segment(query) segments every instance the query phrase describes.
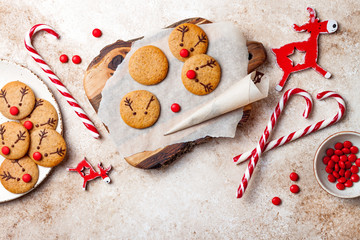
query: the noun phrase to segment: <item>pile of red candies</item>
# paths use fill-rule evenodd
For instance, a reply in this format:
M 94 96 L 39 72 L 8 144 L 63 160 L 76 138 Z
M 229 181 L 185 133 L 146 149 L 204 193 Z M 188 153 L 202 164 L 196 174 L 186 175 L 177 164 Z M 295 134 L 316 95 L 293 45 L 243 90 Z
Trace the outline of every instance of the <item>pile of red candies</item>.
M 336 186 L 338 190 L 343 190 L 347 187 L 352 187 L 354 182 L 359 182 L 359 175 L 358 175 L 360 164 L 360 159 L 356 155 L 359 151 L 358 147 L 354 146 L 350 141 L 346 141 L 343 143 L 338 142 L 334 146 L 334 148 L 330 148 L 326 150 L 326 156 L 323 157 L 323 162 L 326 166 L 325 170 L 328 174 L 328 180 L 333 183 L 337 182 Z

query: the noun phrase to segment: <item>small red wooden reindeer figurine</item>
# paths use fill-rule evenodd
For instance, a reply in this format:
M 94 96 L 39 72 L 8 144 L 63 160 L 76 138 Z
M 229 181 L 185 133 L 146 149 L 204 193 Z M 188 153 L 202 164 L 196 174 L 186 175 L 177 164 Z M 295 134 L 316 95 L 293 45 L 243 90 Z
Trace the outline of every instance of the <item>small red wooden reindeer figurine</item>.
M 111 165 L 106 169 L 103 168 L 100 162 L 98 165 L 98 167 L 100 171 L 100 173 L 96 172 L 92 166 L 89 162 L 88 163 L 85 157 L 81 162 L 79 162 L 76 168 L 67 168 L 67 171 L 75 171 L 79 173 L 80 175 L 84 180 L 83 186 L 83 190 L 86 190 L 86 185 L 88 181 L 101 177 L 106 183 L 110 183 L 110 179 L 108 175 L 107 174 L 111 169 Z M 89 169 L 90 170 L 89 174 L 85 174 L 84 171 L 85 169 Z
M 307 31 L 310 35 L 309 39 L 306 41 L 289 43 L 277 49 L 275 48 L 271 50 L 276 56 L 277 63 L 280 68 L 285 72 L 280 82 L 276 87 L 276 91 L 281 91 L 286 83 L 287 79 L 292 72 L 295 72 L 309 68 L 312 68 L 326 78 L 330 78 L 331 74 L 323 69 L 317 64 L 318 50 L 318 37 L 320 33 L 333 33 L 337 30 L 338 26 L 337 22 L 333 20 L 329 20 L 321 22 L 319 20 L 316 16 L 315 10 L 309 7 L 307 9 L 310 14 L 310 18 L 309 22 L 301 26 L 294 24 L 293 26 L 294 30 L 298 32 Z M 305 56 L 304 63 L 293 66 L 293 62 L 288 56 L 294 53 L 295 48 L 301 52 L 305 52 Z

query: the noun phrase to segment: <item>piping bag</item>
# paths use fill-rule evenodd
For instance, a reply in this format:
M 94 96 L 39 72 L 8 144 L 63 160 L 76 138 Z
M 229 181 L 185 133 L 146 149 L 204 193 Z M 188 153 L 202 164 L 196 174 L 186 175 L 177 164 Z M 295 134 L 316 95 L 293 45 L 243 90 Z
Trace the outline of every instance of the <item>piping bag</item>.
M 170 129 L 164 134 L 165 136 L 183 130 L 211 119 L 232 111 L 254 102 L 262 99 L 268 96 L 269 81 L 262 81 L 263 73 L 256 71 L 252 72 L 223 92 L 223 93 L 212 100 L 198 107 L 196 111 L 192 114 L 188 116 L 183 119 L 177 124 Z

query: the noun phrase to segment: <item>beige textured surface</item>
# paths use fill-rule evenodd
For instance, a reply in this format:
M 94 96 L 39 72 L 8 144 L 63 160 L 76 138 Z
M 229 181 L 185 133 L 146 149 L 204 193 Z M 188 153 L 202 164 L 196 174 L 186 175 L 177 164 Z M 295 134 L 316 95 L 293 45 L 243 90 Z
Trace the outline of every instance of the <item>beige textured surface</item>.
M 65 137 L 68 144 L 68 159 L 54 169 L 52 174 L 39 188 L 22 198 L 0 206 L 0 239 L 120 239 L 265 239 L 269 238 L 278 239 L 354 239 L 359 237 L 360 206 L 359 199 L 344 200 L 333 197 L 322 191 L 314 178 L 312 160 L 318 144 L 330 134 L 342 130 L 360 131 L 359 116 L 359 71 L 360 5 L 358 1 L 322 1 L 291 2 L 283 0 L 263 1 L 178 1 L 109 1 L 105 3 L 98 1 L 38 1 L 1 1 L 0 6 L 0 18 L 2 25 L 0 29 L 0 57 L 22 64 L 44 77 L 44 75 L 24 49 L 23 40 L 25 32 L 35 23 L 46 23 L 54 27 L 62 37 L 60 41 L 48 35 L 40 34 L 36 37 L 35 45 L 97 125 L 104 137 L 100 142 L 89 135 L 59 93 L 54 92 L 61 106 L 65 128 Z M 87 100 L 82 87 L 82 76 L 88 64 L 104 45 L 111 43 L 119 38 L 128 39 L 140 36 L 147 31 L 156 30 L 184 18 L 200 16 L 213 21 L 232 21 L 239 25 L 248 39 L 262 42 L 268 51 L 269 61 L 262 69 L 271 80 L 270 96 L 266 99 L 256 103 L 249 123 L 239 131 L 235 139 L 219 139 L 199 147 L 166 169 L 145 171 L 130 167 L 115 149 Z M 320 36 L 320 65 L 332 73 L 333 77 L 327 80 L 312 70 L 299 73 L 291 77 L 286 87 L 303 87 L 314 95 L 321 90 L 330 89 L 342 93 L 348 104 L 348 112 L 342 123 L 263 155 L 244 198 L 240 200 L 235 198 L 235 193 L 246 165 L 234 166 L 231 158 L 236 154 L 254 147 L 280 95 L 274 89 L 282 73 L 275 63 L 275 57 L 269 52 L 269 47 L 278 47 L 291 41 L 297 41 L 308 37 L 307 33 L 295 33 L 290 28 L 293 23 L 301 24 L 308 20 L 307 5 L 313 6 L 317 11 L 321 20 L 334 19 L 341 25 L 335 34 Z M 311 120 L 302 120 L 300 112 L 304 106 L 303 99 L 291 99 L 275 132 L 275 137 L 334 114 L 335 101 L 316 102 Z M 74 167 L 85 156 L 94 165 L 101 160 L 106 168 L 110 163 L 114 167 L 110 174 L 112 182 L 109 186 L 99 180 L 89 183 L 87 192 L 81 189 L 82 180 L 78 174 L 65 172 L 66 167 Z M 83 60 L 82 65 L 62 64 L 57 59 L 62 52 L 71 55 L 79 54 Z M 294 170 L 299 173 L 301 193 L 292 195 L 288 189 L 291 184 L 288 175 Z M 283 204 L 277 208 L 269 202 L 275 194 L 282 198 Z M 103 37 L 96 39 L 90 35 L 95 26 L 103 30 Z

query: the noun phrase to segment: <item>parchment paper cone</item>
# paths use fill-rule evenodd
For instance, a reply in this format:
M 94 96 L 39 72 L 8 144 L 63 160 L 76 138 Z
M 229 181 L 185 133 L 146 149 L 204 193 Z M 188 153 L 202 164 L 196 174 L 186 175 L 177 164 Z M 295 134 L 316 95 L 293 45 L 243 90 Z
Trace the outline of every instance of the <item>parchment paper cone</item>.
M 221 94 L 209 102 L 202 105 L 198 107 L 196 111 L 192 114 L 186 117 L 182 120 L 176 125 L 166 132 L 164 135 L 168 135 L 190 127 L 206 121 L 237 109 L 254 102 L 264 98 L 268 96 L 268 92 L 269 84 L 268 80 L 262 81 L 260 80 L 264 74 L 257 71 L 254 71 L 233 85 Z

